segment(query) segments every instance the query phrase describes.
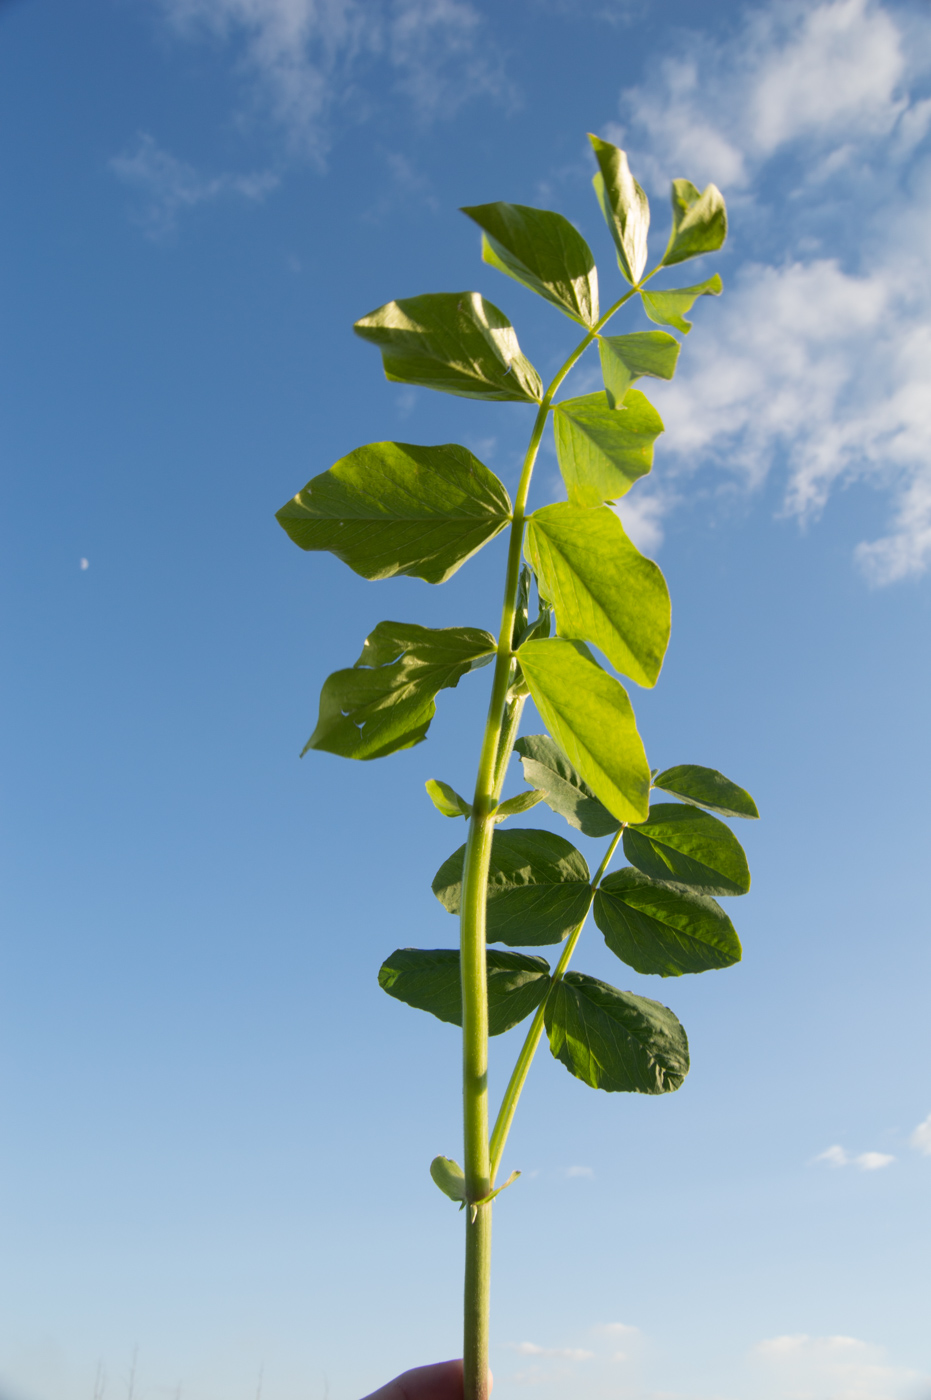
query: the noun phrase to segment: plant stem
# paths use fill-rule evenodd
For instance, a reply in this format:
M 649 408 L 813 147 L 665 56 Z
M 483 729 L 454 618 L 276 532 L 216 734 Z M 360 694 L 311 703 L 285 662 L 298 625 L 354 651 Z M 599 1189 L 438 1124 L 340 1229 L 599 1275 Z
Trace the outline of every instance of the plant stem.
M 544 1029 L 546 999 L 536 1011 L 503 1098 L 495 1124 L 490 1143 L 490 1177 L 493 1186 L 508 1135 L 520 1096 Z M 590 899 L 583 918 L 568 939 L 553 975 L 551 989 L 562 980 L 588 917 L 596 890 L 612 858 L 623 833 L 626 822 L 617 830 L 590 884 Z
M 463 1074 L 464 1168 L 467 1197 L 478 1201 L 491 1190 L 492 1178 L 488 1131 L 487 1063 L 488 1059 L 488 1017 L 486 967 L 486 890 L 494 827 L 493 808 L 504 777 L 522 705 L 516 702 L 507 716 L 507 735 L 502 733 L 506 723 L 507 695 L 513 660 L 513 634 L 518 591 L 526 509 L 533 470 L 551 404 L 562 381 L 611 316 L 638 290 L 633 287 L 600 318 L 558 371 L 540 403 L 525 457 L 513 507 L 501 621 L 493 681 L 477 774 L 464 861 L 460 924 L 460 958 L 463 1018 Z M 464 1400 L 488 1400 L 488 1349 L 491 1243 L 491 1204 L 467 1210 L 464 1318 Z

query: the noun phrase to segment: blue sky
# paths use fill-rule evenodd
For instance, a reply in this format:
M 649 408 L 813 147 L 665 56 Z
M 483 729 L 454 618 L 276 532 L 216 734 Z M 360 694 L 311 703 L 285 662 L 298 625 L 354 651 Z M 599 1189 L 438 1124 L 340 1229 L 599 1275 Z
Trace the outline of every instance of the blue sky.
M 931 1176 L 931 964 L 927 886 L 931 574 L 931 266 L 931 13 L 926 5 L 834 0 L 768 4 L 443 0 L 14 0 L 0 6 L 3 528 L 4 930 L 0 980 L 0 1397 L 9 1400 L 103 1400 L 140 1400 L 354 1400 L 401 1369 L 458 1352 L 461 1220 L 427 1178 L 430 1158 L 459 1150 L 458 1045 L 454 1031 L 383 996 L 375 972 L 397 945 L 449 946 L 456 927 L 429 893 L 434 871 L 462 838 L 423 795 L 431 775 L 470 788 L 488 672 L 443 695 L 428 743 L 373 765 L 298 753 L 314 723 L 318 689 L 380 619 L 496 627 L 504 560 L 499 540 L 441 589 L 405 579 L 369 585 L 328 556 L 301 554 L 272 516 L 306 480 L 364 441 L 464 442 L 514 488 L 528 412 L 390 386 L 351 321 L 392 297 L 472 287 L 503 307 L 545 378 L 572 347 L 569 323 L 484 265 L 460 205 L 503 199 L 560 209 L 596 251 L 604 288 L 620 282 L 590 186 L 589 129 L 624 145 L 652 201 L 661 245 L 669 177 L 718 182 L 731 210 L 722 299 L 700 302 L 675 382 L 649 390 L 666 423 L 653 475 L 625 501 L 624 522 L 667 573 L 674 605 L 672 648 L 657 689 L 633 695 L 651 763 L 709 763 L 748 786 L 764 814 L 745 839 L 755 888 L 733 911 L 746 951 L 737 969 L 664 983 L 620 972 L 594 929 L 580 945 L 577 966 L 669 1003 L 689 1030 L 694 1068 L 682 1091 L 659 1100 L 593 1094 L 541 1054 L 505 1157 L 524 1174 L 497 1209 L 493 1357 L 497 1397 L 723 1400 L 926 1400 L 931 1394 L 928 1270 Z M 556 457 L 546 448 L 534 486 L 537 505 L 557 494 Z M 514 1031 L 494 1045 L 493 1086 L 500 1090 L 517 1049 Z M 595 365 L 581 364 L 574 392 L 596 387 Z

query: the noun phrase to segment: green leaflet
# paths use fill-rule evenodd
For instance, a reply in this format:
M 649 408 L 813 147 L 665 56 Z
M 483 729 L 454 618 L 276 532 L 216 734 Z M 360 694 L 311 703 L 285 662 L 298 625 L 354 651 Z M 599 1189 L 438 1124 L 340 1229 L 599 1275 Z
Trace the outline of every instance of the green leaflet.
M 304 550 L 329 550 L 368 580 L 405 574 L 441 584 L 508 523 L 512 506 L 503 484 L 472 453 L 459 445 L 423 446 L 383 441 L 360 447 L 314 478 L 278 512 L 276 517 L 291 539 Z
M 459 1165 L 452 1159 L 441 1156 L 436 1156 L 430 1164 L 430 1173 L 434 1182 L 443 1193 L 452 1200 L 464 1203 L 467 1199 L 464 1173 Z
M 506 315 L 476 292 L 429 294 L 390 302 L 354 323 L 357 334 L 381 347 L 386 378 L 393 381 L 418 385 L 462 396 L 490 400 L 540 402 L 543 388 L 537 371 L 521 353 L 514 330 Z
M 517 740 L 513 748 L 520 755 L 526 782 L 541 791 L 545 800 L 552 810 L 565 817 L 569 824 L 590 837 L 599 837 L 615 833 L 620 824 L 594 794 L 549 735 L 530 735 Z
M 607 505 L 584 509 L 566 501 L 541 508 L 529 517 L 525 545 L 526 556 L 538 580 L 539 589 L 555 606 L 558 636 L 591 643 L 602 650 L 617 670 L 644 686 L 652 687 L 658 678 L 669 637 L 671 613 L 668 590 L 660 568 L 633 546 L 616 514 Z
M 601 883 L 594 900 L 594 918 L 612 952 L 637 972 L 668 977 L 731 966 L 741 959 L 741 947 L 733 924 L 715 900 L 681 884 L 653 880 L 630 866 L 608 875 Z
M 495 810 L 494 815 L 495 822 L 501 822 L 513 815 L 519 815 L 531 809 L 543 800 L 543 793 L 535 792 L 522 792 L 500 803 Z
M 455 687 L 462 676 L 492 660 L 496 645 L 491 634 L 476 628 L 431 629 L 412 624 L 381 622 L 366 640 L 361 656 L 352 668 L 337 671 L 326 679 L 321 693 L 318 723 L 302 753 L 315 748 L 351 758 L 368 759 L 381 757 L 423 741 L 435 711 L 434 697 L 440 689 Z
M 684 319 L 698 297 L 704 295 L 720 295 L 723 289 L 720 275 L 716 274 L 704 282 L 690 287 L 666 291 L 642 291 L 641 296 L 644 310 L 649 319 L 658 324 L 672 326 L 684 334 L 688 334 L 692 328 L 691 323 Z
M 591 901 L 590 876 L 584 857 L 569 842 L 545 830 L 516 829 L 496 831 L 493 837 L 487 896 L 487 940 L 515 946 L 536 946 L 560 942 L 585 918 Z M 460 913 L 463 864 L 465 849 L 464 844 L 442 865 L 433 882 L 433 892 L 450 914 Z
M 383 964 L 378 975 L 379 984 L 388 994 L 413 1007 L 427 1011 L 441 1020 L 462 1027 L 462 994 L 459 950 L 425 950 L 408 948 L 396 950 Z M 550 985 L 549 965 L 543 958 L 488 948 L 486 956 L 490 1035 L 502 1034 L 531 1014 L 543 1000 Z
M 680 349 L 680 343 L 666 332 L 648 331 L 608 337 L 599 337 L 599 350 L 608 406 L 613 410 L 623 405 L 630 386 L 639 377 L 648 376 L 666 380 L 673 379 Z
M 545 1024 L 552 1053 L 571 1073 L 591 1087 L 611 1092 L 634 1092 L 659 1095 L 680 1088 L 689 1070 L 688 1042 L 683 1028 L 672 1012 L 660 1003 L 617 989 L 597 979 L 571 971 L 553 989 L 546 1003 Z
M 519 648 L 518 659 L 536 707 L 560 748 L 591 790 L 619 822 L 641 822 L 647 817 L 650 771 L 628 697 L 621 684 L 602 669 L 584 644 L 559 638 L 531 640 Z
M 554 406 L 553 423 L 557 458 L 570 501 L 579 506 L 594 506 L 621 498 L 638 479 L 651 471 L 654 441 L 664 429 L 660 415 L 639 390 L 628 389 L 622 409 L 611 408 L 606 394 L 599 392 L 564 401 Z
M 597 272 L 592 254 L 584 239 L 567 219 L 557 213 L 521 205 L 497 202 L 462 209 L 483 231 L 483 260 L 538 294 L 587 327 L 596 323 L 599 314 Z
M 464 817 L 471 817 L 472 807 L 455 789 L 440 780 L 431 779 L 424 782 L 427 793 L 434 805 L 440 813 L 449 818 Z
M 625 854 L 633 866 L 654 879 L 675 881 L 699 888 L 709 895 L 740 895 L 750 889 L 750 876 L 745 854 L 729 827 L 703 811 L 676 803 L 662 803 L 651 806 L 647 822 L 626 829 L 622 837 Z
M 718 249 L 723 245 L 727 234 L 727 219 L 724 199 L 716 186 L 710 183 L 702 193 L 688 180 L 678 179 L 671 182 L 672 226 L 669 242 L 661 265 L 670 266 Z
M 630 172 L 625 151 L 589 133 L 589 138 L 600 169 L 593 179 L 593 183 L 602 211 L 616 247 L 619 267 L 627 280 L 633 284 L 639 282 L 647 257 L 647 238 L 650 218 L 649 203 L 646 195 Z
M 705 808 L 723 817 L 737 817 L 757 819 L 760 814 L 750 794 L 727 778 L 717 770 L 695 765 L 680 765 L 664 770 L 653 779 L 653 786 L 677 796 L 684 802 Z

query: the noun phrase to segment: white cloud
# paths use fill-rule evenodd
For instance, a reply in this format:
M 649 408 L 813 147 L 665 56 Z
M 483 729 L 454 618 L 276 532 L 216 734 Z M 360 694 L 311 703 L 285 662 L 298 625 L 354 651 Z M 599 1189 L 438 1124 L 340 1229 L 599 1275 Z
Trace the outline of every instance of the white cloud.
M 531 1342 L 523 1342 L 518 1344 L 512 1344 L 512 1349 L 523 1355 L 576 1360 L 587 1360 L 593 1358 L 594 1353 L 585 1349 L 573 1348 L 551 1348 L 540 1346 Z
M 700 304 L 694 343 L 687 346 L 679 378 L 663 392 L 661 404 L 668 431 L 662 462 L 671 457 L 672 475 L 715 464 L 746 489 L 758 488 L 774 469 L 784 474 L 783 511 L 803 522 L 816 519 L 835 491 L 857 484 L 882 491 L 892 503 L 885 521 L 853 553 L 868 580 L 879 585 L 922 574 L 931 562 L 931 263 L 926 231 L 931 209 L 931 166 L 914 152 L 931 124 L 931 99 L 910 96 L 909 85 L 931 78 L 931 20 L 915 16 L 909 42 L 893 12 L 873 0 L 823 0 L 821 4 L 773 3 L 752 12 L 734 42 L 716 46 L 695 37 L 691 52 L 663 64 L 654 83 L 623 93 L 621 107 L 631 122 L 624 139 L 653 182 L 680 174 L 738 189 L 734 225 L 746 242 L 758 236 L 779 259 L 745 263 L 721 303 Z M 645 523 L 657 541 L 662 517 L 678 499 L 661 488 L 650 500 Z
M 775 1337 L 760 1342 L 753 1350 L 754 1360 L 769 1373 L 769 1379 L 778 1387 L 772 1392 L 778 1396 L 804 1395 L 813 1400 L 904 1400 L 915 1393 L 916 1385 L 929 1380 L 913 1370 L 887 1365 L 883 1349 L 852 1337 L 842 1335 L 821 1337 L 796 1334 Z
M 134 150 L 110 159 L 110 167 L 120 180 L 136 191 L 142 197 L 140 221 L 152 238 L 160 238 L 172 232 L 182 211 L 230 195 L 254 202 L 261 202 L 279 183 L 278 177 L 269 171 L 243 175 L 223 174 L 209 177 L 201 175 L 195 168 L 164 151 L 149 134 L 139 133 Z
M 931 1156 L 931 1113 L 923 1122 L 916 1127 L 910 1138 L 910 1144 L 923 1154 Z
M 508 99 L 511 90 L 481 14 L 466 0 L 156 0 L 177 33 L 192 40 L 208 37 L 232 47 L 238 69 L 246 78 L 255 104 L 285 133 L 293 151 L 322 163 L 331 142 L 331 121 L 338 107 L 342 116 L 358 122 L 374 109 L 368 78 L 377 65 L 386 66 L 393 86 L 424 117 L 452 116 L 466 102 L 478 96 Z
M 569 1178 L 593 1178 L 595 1174 L 593 1168 L 586 1166 L 576 1165 L 568 1167 L 565 1174 Z
M 854 1155 L 850 1154 L 840 1145 L 833 1145 L 813 1158 L 815 1163 L 823 1162 L 832 1167 L 838 1168 L 853 1164 L 863 1171 L 873 1171 L 881 1169 L 891 1164 L 897 1159 L 892 1155 L 873 1151 L 869 1151 Z

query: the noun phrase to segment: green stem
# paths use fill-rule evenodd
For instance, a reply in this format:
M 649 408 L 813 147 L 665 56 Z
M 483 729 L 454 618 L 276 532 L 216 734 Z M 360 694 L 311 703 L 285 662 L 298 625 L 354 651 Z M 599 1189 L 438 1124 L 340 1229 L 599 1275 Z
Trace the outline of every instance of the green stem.
M 536 1011 L 503 1098 L 495 1124 L 490 1143 L 490 1176 L 493 1185 L 520 1096 L 544 1029 L 545 1001 Z M 601 863 L 591 881 L 589 902 L 584 916 L 567 941 L 552 978 L 552 986 L 557 985 L 564 976 L 588 917 L 596 890 L 612 858 L 623 833 L 625 823 L 620 827 L 610 843 Z
M 552 400 L 563 380 L 612 315 L 639 290 L 633 287 L 604 314 L 556 374 L 539 406 L 524 461 L 513 508 L 501 621 L 492 687 L 477 774 L 464 861 L 460 925 L 460 963 L 462 980 L 464 1165 L 466 1190 L 469 1200 L 479 1200 L 491 1191 L 492 1177 L 488 1130 L 488 1018 L 486 965 L 486 890 L 494 825 L 493 810 L 505 773 L 523 704 L 514 702 L 509 713 L 507 695 L 513 660 L 513 636 L 527 503 L 533 470 Z M 464 1400 L 488 1400 L 488 1349 L 491 1243 L 491 1204 L 466 1211 L 466 1248 L 464 1326 Z

